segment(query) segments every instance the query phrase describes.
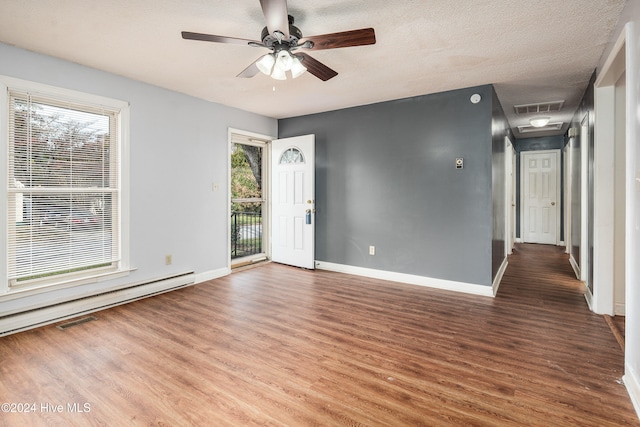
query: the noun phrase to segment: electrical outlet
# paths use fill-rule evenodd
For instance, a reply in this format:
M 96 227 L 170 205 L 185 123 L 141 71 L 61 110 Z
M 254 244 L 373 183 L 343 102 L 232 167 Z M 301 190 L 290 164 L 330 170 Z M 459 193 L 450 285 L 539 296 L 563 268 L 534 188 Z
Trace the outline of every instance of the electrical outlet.
M 167 265 L 171 265 L 172 263 L 172 256 L 173 255 L 169 254 L 165 256 L 165 264 Z
M 369 246 L 369 255 L 375 255 L 375 246 Z

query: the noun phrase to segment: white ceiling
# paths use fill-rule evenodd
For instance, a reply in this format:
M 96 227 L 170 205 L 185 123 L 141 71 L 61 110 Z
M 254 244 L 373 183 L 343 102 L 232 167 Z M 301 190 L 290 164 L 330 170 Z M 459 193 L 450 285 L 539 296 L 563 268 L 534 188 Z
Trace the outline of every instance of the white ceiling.
M 234 77 L 266 51 L 260 48 L 186 40 L 181 38 L 181 30 L 257 40 L 265 23 L 258 0 L 0 0 L 0 42 L 43 53 L 233 107 L 276 118 L 283 118 L 486 84 L 494 84 L 499 98 L 516 136 L 541 136 L 547 133 L 520 135 L 515 126 L 527 124 L 530 116 L 519 116 L 514 113 L 513 105 L 565 100 L 563 111 L 551 115 L 553 121 L 564 121 L 563 133 L 573 115 L 623 8 L 625 0 L 365 0 L 289 0 L 288 9 L 303 34 L 309 36 L 369 27 L 375 28 L 377 42 L 373 45 L 311 52 L 312 56 L 338 72 L 338 76 L 325 83 L 308 73 L 294 80 L 276 81 L 262 74 L 246 79 Z

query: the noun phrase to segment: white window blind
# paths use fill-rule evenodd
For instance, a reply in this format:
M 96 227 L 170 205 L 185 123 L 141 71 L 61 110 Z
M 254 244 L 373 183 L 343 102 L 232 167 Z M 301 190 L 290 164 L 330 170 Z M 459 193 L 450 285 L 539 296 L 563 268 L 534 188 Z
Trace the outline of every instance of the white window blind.
M 67 276 L 90 276 L 103 271 L 116 269 L 119 261 L 119 172 L 118 110 L 61 100 L 55 97 L 13 90 L 9 90 L 8 145 L 8 245 L 7 249 L 9 286 L 15 287 L 31 284 L 56 282 Z

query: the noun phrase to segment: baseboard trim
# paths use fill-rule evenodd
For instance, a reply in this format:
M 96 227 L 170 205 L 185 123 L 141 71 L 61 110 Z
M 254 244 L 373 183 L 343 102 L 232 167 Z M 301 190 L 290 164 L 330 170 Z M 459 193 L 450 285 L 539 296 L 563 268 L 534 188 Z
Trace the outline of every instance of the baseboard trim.
M 231 273 L 231 269 L 227 267 L 209 271 L 195 274 L 195 284 L 201 283 L 207 281 L 212 280 L 229 275 Z
M 591 291 L 588 287 L 584 286 L 585 290 L 584 296 L 587 303 L 590 311 L 595 312 L 593 304 L 594 304 L 594 300 L 593 295 Z
M 629 395 L 637 415 L 640 417 L 640 383 L 635 373 L 632 368 L 627 365 L 625 371 L 625 373 L 622 379 L 625 386 Z
M 462 282 L 452 281 L 408 274 L 346 265 L 320 261 L 316 261 L 316 268 L 319 269 L 384 280 L 416 285 L 471 294 L 485 296 L 494 297 L 492 286 L 481 285 Z
M 501 281 L 506 270 L 508 265 L 508 261 L 507 257 L 505 257 L 495 277 L 493 282 L 492 287 L 493 296 L 497 295 L 497 294 Z
M 573 256 L 574 255 L 570 255 L 569 260 L 570 264 L 572 267 L 577 279 L 580 280 L 581 274 L 580 267 Z

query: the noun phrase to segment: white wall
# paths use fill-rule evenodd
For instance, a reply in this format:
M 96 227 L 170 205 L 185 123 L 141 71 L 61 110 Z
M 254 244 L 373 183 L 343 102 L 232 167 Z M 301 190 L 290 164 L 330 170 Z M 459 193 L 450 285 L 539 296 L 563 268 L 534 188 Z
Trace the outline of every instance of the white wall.
M 627 215 L 626 230 L 627 234 L 626 253 L 626 285 L 625 368 L 624 380 L 637 410 L 640 414 L 640 265 L 638 261 L 640 257 L 640 182 L 636 180 L 640 177 L 640 115 L 638 111 L 640 104 L 640 1 L 629 1 L 626 5 L 621 18 L 602 57 L 599 70 L 609 56 L 615 42 L 623 30 L 625 24 L 629 23 L 626 41 L 627 109 L 627 178 L 627 202 L 626 211 Z
M 107 289 L 120 284 L 141 282 L 187 271 L 194 271 L 200 278 L 226 271 L 228 265 L 227 220 L 228 177 L 227 140 L 229 127 L 270 135 L 277 135 L 277 120 L 209 102 L 47 56 L 0 44 L 0 74 L 44 84 L 119 99 L 130 103 L 130 258 L 132 267 L 137 268 L 128 277 L 90 285 L 43 294 L 28 298 L 4 300 L 0 294 L 0 313 L 27 306 L 36 301 L 53 299 L 63 295 L 70 298 L 83 292 Z M 165 265 L 165 254 L 172 254 L 173 262 L 169 267 Z M 0 197 L 6 198 L 6 185 L 0 187 Z M 0 150 L 4 163 L 7 151 L 4 146 Z M 215 182 L 221 190 L 214 192 L 211 187 Z M 6 264 L 2 262 L 0 268 L 5 270 Z

